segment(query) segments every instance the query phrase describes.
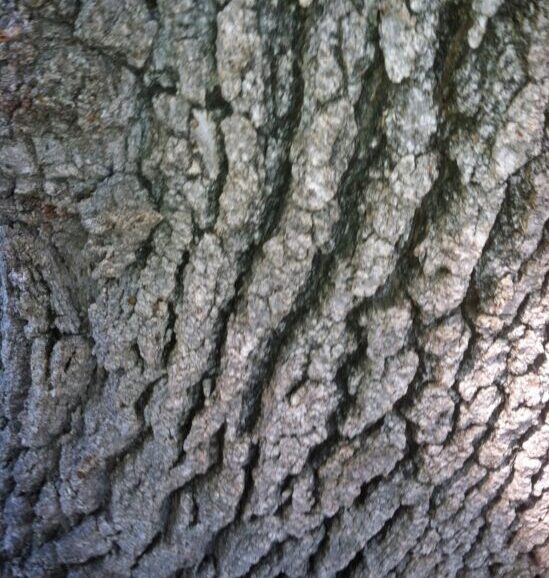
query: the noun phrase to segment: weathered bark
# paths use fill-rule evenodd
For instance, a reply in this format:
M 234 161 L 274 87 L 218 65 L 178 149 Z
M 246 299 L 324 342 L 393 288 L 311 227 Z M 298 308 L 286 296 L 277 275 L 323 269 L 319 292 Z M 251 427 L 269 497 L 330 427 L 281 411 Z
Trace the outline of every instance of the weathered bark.
M 1 576 L 8 577 L 357 576 L 425 577 L 546 576 L 549 571 L 549 386 L 548 334 L 549 206 L 545 121 L 549 90 L 547 60 L 548 22 L 543 0 L 135 0 L 4 0 L 0 9 L 1 429 Z

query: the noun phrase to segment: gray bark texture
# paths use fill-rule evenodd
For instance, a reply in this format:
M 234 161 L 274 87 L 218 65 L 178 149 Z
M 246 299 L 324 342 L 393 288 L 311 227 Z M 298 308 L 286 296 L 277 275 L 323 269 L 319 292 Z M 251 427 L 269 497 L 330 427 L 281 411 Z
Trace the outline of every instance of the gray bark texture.
M 541 0 L 2 0 L 0 11 L 0 575 L 4 578 L 212 578 L 216 577 L 527 578 L 549 577 L 549 198 L 546 113 L 549 100 L 549 6 Z

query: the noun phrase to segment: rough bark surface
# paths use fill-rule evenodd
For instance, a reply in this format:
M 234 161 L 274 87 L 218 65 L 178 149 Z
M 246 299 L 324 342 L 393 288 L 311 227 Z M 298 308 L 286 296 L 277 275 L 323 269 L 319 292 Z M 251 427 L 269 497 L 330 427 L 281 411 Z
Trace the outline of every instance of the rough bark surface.
M 546 110 L 549 95 L 547 4 L 542 0 L 90 0 L 3 0 L 0 10 L 0 275 L 1 337 L 0 572 L 3 577 L 314 577 L 549 577 L 549 251 Z

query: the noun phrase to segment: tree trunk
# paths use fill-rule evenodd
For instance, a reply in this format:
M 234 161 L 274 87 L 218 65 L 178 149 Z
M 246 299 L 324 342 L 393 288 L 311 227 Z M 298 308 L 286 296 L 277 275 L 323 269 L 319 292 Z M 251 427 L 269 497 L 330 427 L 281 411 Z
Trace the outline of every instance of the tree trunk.
M 547 5 L 538 0 L 213 0 L 4 0 L 0 9 L 0 231 L 1 379 L 0 572 L 3 577 L 393 577 L 534 577 L 549 576 L 549 227 L 545 109 L 549 100 Z

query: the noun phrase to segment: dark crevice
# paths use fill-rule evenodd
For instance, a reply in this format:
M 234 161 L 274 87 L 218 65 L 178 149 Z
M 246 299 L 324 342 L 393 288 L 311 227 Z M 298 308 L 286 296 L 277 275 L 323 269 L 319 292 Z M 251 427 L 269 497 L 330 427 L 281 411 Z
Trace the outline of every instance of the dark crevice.
M 337 514 L 335 516 L 328 518 L 324 518 L 322 525 L 324 532 L 322 539 L 318 545 L 317 549 L 309 559 L 307 576 L 316 576 L 321 574 L 320 569 L 321 562 L 329 548 L 330 540 L 333 536 L 332 532 L 332 528 L 336 525 L 339 518 Z
M 335 578 L 347 578 L 352 577 L 359 567 L 363 559 L 363 550 L 359 550 L 347 565 L 347 566 L 339 571 L 335 573 Z
M 208 191 L 209 202 L 212 225 L 207 229 L 212 231 L 214 225 L 217 220 L 219 212 L 219 200 L 225 187 L 229 171 L 229 164 L 226 150 L 224 134 L 220 127 L 220 123 L 227 117 L 233 114 L 231 105 L 222 98 L 220 87 L 215 86 L 213 93 L 207 93 L 206 98 L 206 105 L 208 112 L 212 114 L 216 122 L 216 139 L 217 153 L 220 159 L 219 172 L 213 184 Z M 203 232 L 200 232 L 198 238 L 202 236 Z
M 443 111 L 446 109 L 455 89 L 454 76 L 456 69 L 463 60 L 469 48 L 467 40 L 467 34 L 473 23 L 471 4 L 471 0 L 451 0 L 442 6 L 439 15 L 439 23 L 437 31 L 438 48 L 435 57 L 433 68 L 437 82 L 437 91 L 435 99 Z
M 145 418 L 144 414 L 156 386 L 164 378 L 159 378 L 161 379 L 148 383 L 134 404 L 134 408 L 136 413 L 139 417 L 143 425 L 145 425 Z
M 180 508 L 181 498 L 183 491 L 176 491 L 169 494 L 162 503 L 160 522 L 162 542 L 173 542 L 175 535 L 175 531 L 177 527 L 178 515 Z
M 274 542 L 266 553 L 262 555 L 258 561 L 251 565 L 247 572 L 243 576 L 242 578 L 253 578 L 258 575 L 262 575 L 261 570 L 265 568 L 276 568 L 277 564 L 283 558 L 283 547 L 286 542 Z
M 206 399 L 204 393 L 203 380 L 194 384 L 187 389 L 188 406 L 192 409 L 182 416 L 179 426 L 179 434 L 178 438 L 179 442 L 179 453 L 172 467 L 176 467 L 184 463 L 187 454 L 184 448 L 184 443 L 191 430 L 194 418 L 197 415 L 204 409 Z
M 233 109 L 231 104 L 225 100 L 222 94 L 221 87 L 216 84 L 213 88 L 206 92 L 205 101 L 206 109 L 210 112 L 214 113 L 221 120 L 233 114 Z
M 158 19 L 158 0 L 144 0 L 148 11 L 151 18 L 155 20 Z
M 132 566 L 131 565 L 131 570 L 134 570 L 138 566 L 141 559 L 146 556 L 155 549 L 160 542 L 162 537 L 160 530 L 154 536 L 150 543 L 147 546 L 136 558 Z M 167 515 L 164 513 L 160 516 L 163 518 Z
M 189 260 L 189 253 L 186 252 L 183 256 L 177 267 L 174 277 L 175 288 L 172 297 L 168 303 L 168 322 L 165 333 L 170 335 L 169 341 L 165 344 L 162 356 L 162 367 L 169 367 L 171 364 L 171 357 L 173 356 L 177 343 L 177 333 L 176 329 L 177 317 L 177 306 L 181 301 L 184 287 L 183 283 L 185 270 Z

